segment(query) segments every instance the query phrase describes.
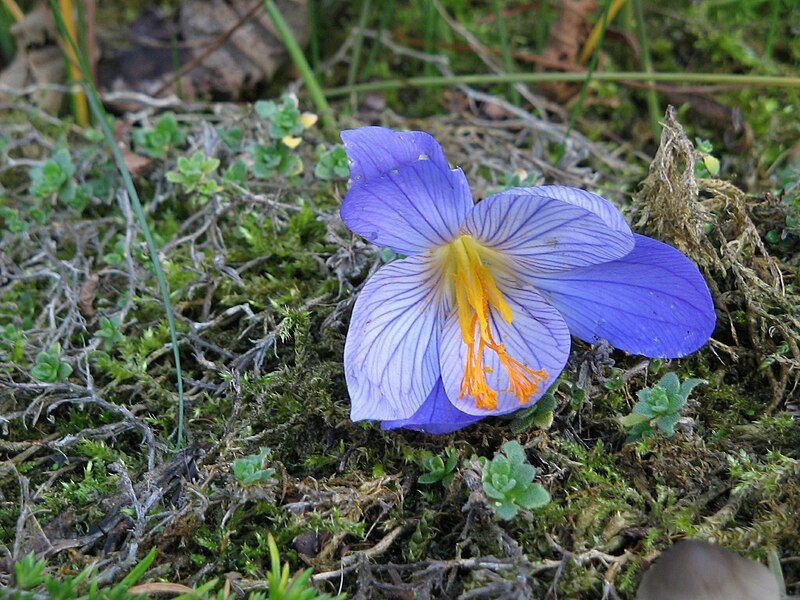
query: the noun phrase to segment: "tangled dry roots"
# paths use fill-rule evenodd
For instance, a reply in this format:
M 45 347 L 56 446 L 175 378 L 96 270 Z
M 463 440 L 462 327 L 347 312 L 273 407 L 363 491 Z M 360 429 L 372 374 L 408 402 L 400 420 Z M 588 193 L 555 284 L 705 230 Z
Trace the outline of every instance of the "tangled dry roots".
M 759 366 L 772 387 L 772 402 L 767 412 L 773 412 L 792 395 L 800 381 L 800 296 L 784 283 L 796 281 L 800 273 L 796 267 L 783 264 L 769 253 L 751 216 L 751 211 L 766 200 L 753 199 L 729 182 L 717 179 L 698 179 L 695 175 L 695 163 L 704 156 L 696 149 L 675 117 L 674 108 L 668 107 L 659 148 L 633 206 L 634 220 L 638 230 L 674 245 L 697 262 L 709 282 L 718 311 L 723 315 L 712 342 L 714 347 L 750 371 Z

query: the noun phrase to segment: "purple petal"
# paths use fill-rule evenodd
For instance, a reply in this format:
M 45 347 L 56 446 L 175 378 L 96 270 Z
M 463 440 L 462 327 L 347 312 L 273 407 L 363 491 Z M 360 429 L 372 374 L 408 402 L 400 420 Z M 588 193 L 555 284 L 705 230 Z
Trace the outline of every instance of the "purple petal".
M 631 229 L 619 209 L 609 201 L 598 195 L 581 189 L 563 186 L 550 185 L 527 188 L 529 192 L 535 195 L 558 199 L 581 207 L 599 216 L 609 228 L 631 235 Z
M 623 257 L 633 249 L 633 237 L 630 231 L 622 231 L 609 227 L 601 217 L 589 210 L 570 202 L 536 195 L 527 189 L 517 188 L 488 198 L 477 204 L 468 217 L 466 223 L 466 230 L 486 245 L 513 259 L 511 267 L 532 273 L 542 273 L 565 270 L 610 261 Z
M 381 425 L 382 429 L 389 430 L 400 428 L 405 428 L 432 434 L 447 434 L 478 422 L 484 417 L 466 414 L 455 408 L 446 395 L 441 379 L 440 378 L 426 401 L 409 419 L 383 421 Z
M 443 170 L 429 160 L 420 160 L 400 167 L 381 176 L 352 185 L 345 198 L 340 211 L 342 219 L 350 229 L 376 245 L 387 246 L 402 254 L 415 254 L 430 248 L 446 243 L 458 234 L 459 229 L 473 205 L 469 187 L 462 171 Z
M 540 383 L 538 389 L 523 406 L 517 396 L 509 392 L 509 378 L 496 354 L 489 349 L 484 352 L 483 362 L 489 387 L 498 392 L 496 410 L 489 410 L 477 407 L 473 397 L 460 397 L 467 356 L 467 347 L 463 340 L 457 315 L 452 315 L 445 324 L 440 344 L 440 361 L 442 378 L 447 394 L 454 406 L 465 413 L 483 416 L 509 413 L 531 405 L 541 397 L 556 380 L 566 364 L 571 344 L 569 331 L 561 315 L 533 289 L 516 287 L 506 283 L 499 286 L 513 312 L 512 323 L 507 323 L 495 309 L 491 308 L 490 327 L 495 340 L 504 346 L 509 355 L 533 370 L 544 370 L 547 378 Z
M 444 171 L 451 170 L 442 149 L 434 138 L 427 133 L 418 131 L 401 132 L 381 127 L 363 127 L 358 129 L 342 131 L 341 136 L 347 154 L 351 162 L 350 169 L 352 182 L 357 182 L 374 178 L 405 165 L 417 162 L 422 155 Z
M 438 351 L 438 340 L 443 318 L 443 309 L 438 286 L 440 277 L 424 257 L 410 257 L 386 265 L 367 282 L 356 301 L 346 341 L 344 355 L 344 369 L 351 400 L 351 417 L 354 421 L 366 419 L 381 420 L 410 418 L 427 398 L 439 378 Z
M 530 280 L 564 317 L 573 335 L 591 343 L 600 338 L 608 340 L 612 345 L 628 352 L 654 357 L 678 357 L 694 352 L 706 343 L 713 332 L 716 318 L 712 299 L 707 284 L 695 264 L 675 248 L 648 237 L 637 234 L 635 248 L 628 256 L 615 261 L 562 273 L 537 275 Z

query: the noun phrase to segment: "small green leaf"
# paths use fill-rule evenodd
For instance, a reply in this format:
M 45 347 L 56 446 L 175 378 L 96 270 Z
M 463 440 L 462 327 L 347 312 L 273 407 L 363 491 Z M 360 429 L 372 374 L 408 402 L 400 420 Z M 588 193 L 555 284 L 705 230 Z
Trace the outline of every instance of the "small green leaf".
M 514 503 L 510 501 L 498 502 L 493 503 L 493 507 L 497 516 L 502 520 L 512 520 L 518 513 L 518 508 Z
M 633 412 L 618 419 L 625 428 L 629 428 L 640 423 L 648 422 L 651 416 L 647 416 Z
M 720 168 L 720 161 L 715 157 L 711 155 L 707 155 L 703 157 L 703 162 L 710 175 L 715 176 L 719 174 Z
M 679 393 L 681 386 L 679 378 L 674 372 L 669 372 L 664 375 L 656 385 L 658 387 L 663 389 L 670 394 L 675 394 Z
M 320 179 L 327 180 L 338 178 L 343 179 L 349 177 L 350 171 L 348 158 L 343 146 L 338 145 L 322 153 L 320 156 L 314 172 L 316 177 Z
M 550 502 L 551 498 L 549 494 L 544 487 L 538 484 L 534 484 L 530 486 L 523 492 L 517 496 L 516 501 L 520 506 L 529 509 L 533 509 L 542 507 L 546 505 Z

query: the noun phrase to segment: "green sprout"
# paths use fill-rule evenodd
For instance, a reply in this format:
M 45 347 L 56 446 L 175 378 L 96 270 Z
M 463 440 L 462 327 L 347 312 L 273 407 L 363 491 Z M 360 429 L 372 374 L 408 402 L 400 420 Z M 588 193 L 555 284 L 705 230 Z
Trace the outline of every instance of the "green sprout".
M 25 336 L 23 331 L 11 324 L 8 324 L 4 326 L 0 326 L 0 347 L 6 352 L 8 357 L 14 362 L 18 363 L 24 360 L 25 352 Z
M 518 433 L 532 428 L 543 429 L 549 429 L 552 424 L 554 416 L 554 411 L 556 407 L 555 393 L 563 380 L 558 379 L 533 406 L 517 412 L 511 423 L 511 428 L 514 433 Z
M 37 560 L 34 553 L 30 553 L 14 564 L 15 581 L 18 591 L 9 597 L 21 600 L 33 600 L 37 598 L 46 597 L 55 600 L 70 600 L 78 598 L 82 600 L 134 600 L 144 596 L 134 593 L 133 585 L 147 572 L 156 556 L 157 549 L 153 548 L 124 578 L 113 586 L 100 587 L 93 576 L 94 564 L 85 568 L 79 574 L 67 577 L 63 580 L 57 579 L 45 572 L 46 564 L 43 560 Z M 48 594 L 26 593 L 42 585 Z
M 350 171 L 348 158 L 343 146 L 337 145 L 326 151 L 322 151 L 318 153 L 319 160 L 314 171 L 316 177 L 323 180 L 340 179 L 348 178 Z
M 439 482 L 445 487 L 449 486 L 455 474 L 455 470 L 458 460 L 457 451 L 453 448 L 447 448 L 445 451 L 445 459 L 437 455 L 430 454 L 423 457 L 420 462 L 422 467 L 426 472 L 421 475 L 418 480 L 420 484 L 430 485 Z
M 223 173 L 222 178 L 223 185 L 231 186 L 244 186 L 248 171 L 247 164 L 241 160 L 236 160 L 235 162 L 231 163 Z
M 125 246 L 125 238 L 122 234 L 115 235 L 113 248 L 109 253 L 104 254 L 102 258 L 105 263 L 109 265 L 119 265 L 124 263 L 126 251 Z
M 257 115 L 269 124 L 268 133 L 273 140 L 280 140 L 287 148 L 294 148 L 301 143 L 300 134 L 317 122 L 317 116 L 307 112 L 301 113 L 298 108 L 298 102 L 296 97 L 287 94 L 283 96 L 280 104 L 270 100 L 263 100 L 255 103 L 254 108 Z
M 504 190 L 517 187 L 532 187 L 541 176 L 537 173 L 529 173 L 521 169 L 519 169 L 513 172 L 508 172 L 503 175 L 502 189 Z
M 82 209 L 86 199 L 85 190 L 79 197 L 78 188 L 73 180 L 75 168 L 72 162 L 69 151 L 64 147 L 55 152 L 53 156 L 42 164 L 32 168 L 29 173 L 31 184 L 31 192 L 37 199 L 42 200 L 55 197 L 60 201 L 78 210 Z
M 18 209 L 13 208 L 6 206 L 0 206 L 0 219 L 2 219 L 3 225 L 3 229 L 7 230 L 10 234 L 20 233 L 28 229 L 28 223 L 21 217 Z
M 255 103 L 254 108 L 257 115 L 262 119 L 269 123 L 269 134 L 272 139 L 281 139 L 287 136 L 298 136 L 305 128 L 301 120 L 302 115 L 298 109 L 298 104 L 296 99 L 289 95 L 284 95 L 280 104 L 270 100 L 262 100 Z
M 696 148 L 702 155 L 701 161 L 697 163 L 695 170 L 696 176 L 702 178 L 715 177 L 719 174 L 720 168 L 720 163 L 719 159 L 712 155 L 713 149 L 713 145 L 709 140 L 701 138 L 696 138 Z
M 174 114 L 168 113 L 162 116 L 152 128 L 143 128 L 134 131 L 132 137 L 134 142 L 140 151 L 152 158 L 161 158 L 165 156 L 170 149 L 179 147 L 185 142 L 185 135 L 179 126 Z
M 633 408 L 630 414 L 620 419 L 623 426 L 629 429 L 627 441 L 631 442 L 646 437 L 651 437 L 659 430 L 669 437 L 673 436 L 675 426 L 681 417 L 681 409 L 685 404 L 693 388 L 707 381 L 700 379 L 688 379 L 681 383 L 678 376 L 672 372 L 668 372 L 654 387 L 641 390 L 637 393 L 639 400 Z
M 20 559 L 14 566 L 16 585 L 23 590 L 29 590 L 34 588 L 43 583 L 46 577 L 45 573 L 46 561 L 36 559 L 34 552 L 31 552 Z
M 299 156 L 293 153 L 289 147 L 282 143 L 273 143 L 268 145 L 254 144 L 249 147 L 248 151 L 252 159 L 252 167 L 253 175 L 260 179 L 267 179 L 279 174 L 289 177 L 299 175 L 303 170 L 303 164 Z
M 319 592 L 309 584 L 313 571 L 311 567 L 291 577 L 289 571 L 290 567 L 288 563 L 284 563 L 283 568 L 281 568 L 279 551 L 273 536 L 268 534 L 268 544 L 271 563 L 271 571 L 267 573 L 268 587 L 268 595 L 251 595 L 250 600 L 335 600 L 330 595 Z M 344 600 L 344 594 L 334 598 Z
M 168 181 L 179 184 L 187 194 L 195 192 L 202 198 L 206 199 L 222 190 L 221 186 L 213 176 L 220 164 L 219 159 L 205 156 L 201 151 L 197 151 L 189 158 L 179 157 L 177 162 L 178 170 L 167 172 L 166 177 Z
M 242 127 L 237 125 L 235 125 L 228 129 L 224 129 L 220 127 L 216 127 L 216 131 L 220 138 L 230 151 L 236 153 L 240 152 L 241 148 L 241 144 L 244 137 L 244 131 Z
M 59 343 L 54 343 L 48 350 L 38 353 L 36 357 L 36 362 L 31 371 L 31 375 L 38 380 L 47 383 L 55 383 L 61 381 L 65 381 L 71 374 L 73 370 L 71 366 L 61 360 L 61 347 Z
M 239 483 L 244 486 L 250 486 L 266 482 L 274 478 L 275 474 L 275 469 L 271 468 L 267 468 L 267 462 L 271 456 L 271 452 L 269 448 L 261 448 L 259 454 L 248 456 L 244 458 L 234 460 L 233 467 L 234 476 Z
M 527 460 L 524 449 L 516 440 L 505 442 L 501 448 L 502 453 L 497 453 L 491 461 L 482 458 L 483 473 L 482 480 L 484 489 L 498 518 L 505 520 L 511 520 L 517 515 L 520 509 L 533 509 L 542 507 L 550 502 L 550 494 L 540 485 L 533 482 L 537 471 Z
M 120 320 L 118 316 L 116 316 L 109 319 L 104 317 L 100 319 L 100 329 L 93 336 L 101 340 L 101 345 L 106 349 L 111 349 L 123 340 L 123 336 L 120 330 Z

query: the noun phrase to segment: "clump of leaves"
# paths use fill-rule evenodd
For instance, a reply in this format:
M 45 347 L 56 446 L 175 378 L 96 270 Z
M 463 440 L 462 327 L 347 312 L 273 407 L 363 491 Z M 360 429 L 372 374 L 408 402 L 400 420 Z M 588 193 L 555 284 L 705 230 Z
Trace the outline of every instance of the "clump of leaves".
M 100 588 L 95 580 L 88 583 L 94 565 L 87 567 L 77 575 L 59 581 L 45 572 L 46 562 L 36 559 L 33 551 L 14 564 L 15 580 L 18 591 L 10 597 L 22 600 L 32 600 L 42 596 L 28 592 L 42 586 L 47 592 L 47 597 L 58 599 L 104 600 L 102 599 L 131 600 L 143 597 L 130 588 L 146 573 L 156 556 L 157 550 L 154 548 L 119 583 L 107 588 Z
M 444 460 L 441 456 L 431 454 L 422 457 L 420 463 L 422 467 L 426 472 L 421 475 L 418 480 L 421 484 L 430 485 L 439 482 L 446 487 L 452 482 L 455 473 L 458 457 L 456 449 L 450 447 L 445 450 L 445 456 Z
M 318 154 L 318 161 L 314 173 L 317 178 L 325 180 L 329 180 L 339 178 L 347 178 L 350 172 L 349 165 L 349 161 L 346 153 L 344 147 L 340 145 L 337 145 L 327 151 L 323 151 Z
M 100 319 L 100 329 L 93 335 L 101 341 L 102 346 L 106 349 L 111 349 L 123 340 L 123 336 L 120 330 L 120 320 L 118 316 L 115 316 L 109 319 L 104 317 Z
M 166 175 L 167 180 L 181 186 L 187 194 L 195 192 L 205 199 L 221 191 L 222 187 L 213 176 L 220 164 L 219 159 L 206 156 L 199 150 L 189 158 L 183 156 L 178 158 L 177 165 L 177 171 L 168 171 Z
M 2 219 L 3 225 L 3 229 L 12 234 L 24 232 L 28 227 L 28 223 L 21 217 L 18 209 L 0 205 L 0 219 Z
M 71 374 L 73 370 L 69 364 L 61 360 L 61 347 L 59 343 L 55 343 L 46 350 L 37 354 L 35 364 L 31 370 L 31 375 L 38 380 L 47 383 L 55 383 L 61 381 L 65 381 Z
M 25 336 L 23 331 L 11 324 L 8 324 L 4 326 L 0 326 L 0 346 L 11 360 L 16 363 L 20 362 L 24 359 L 25 353 Z
M 250 486 L 266 482 L 274 478 L 275 474 L 275 469 L 266 467 L 271 454 L 270 448 L 261 448 L 259 454 L 253 455 L 243 458 L 234 460 L 233 467 L 234 476 L 239 483 L 244 486 Z
M 280 140 L 287 146 L 294 149 L 302 140 L 298 137 L 306 129 L 312 126 L 317 120 L 316 114 L 308 113 L 301 113 L 298 108 L 298 102 L 295 96 L 289 95 L 284 95 L 280 104 L 270 100 L 263 100 L 255 103 L 254 108 L 258 116 L 269 123 L 268 132 L 271 139 Z
M 289 564 L 285 562 L 281 570 L 279 550 L 271 533 L 268 537 L 268 544 L 271 562 L 271 571 L 267 574 L 268 586 L 268 595 L 258 594 L 251 595 L 251 600 L 334 600 L 330 595 L 319 592 L 309 584 L 314 569 L 309 568 L 290 578 Z M 344 594 L 336 597 L 336 599 L 344 599 Z
M 682 384 L 677 374 L 669 372 L 653 387 L 640 390 L 637 394 L 639 400 L 633 408 L 630 414 L 620 419 L 623 426 L 629 429 L 628 442 L 636 441 L 644 437 L 651 437 L 659 430 L 670 437 L 674 434 L 674 429 L 681 416 L 680 412 L 694 387 L 707 381 L 700 379 L 686 379 Z
M 29 175 L 31 182 L 30 189 L 34 197 L 40 200 L 56 197 L 60 201 L 79 211 L 83 209 L 87 201 L 86 192 L 78 188 L 73 179 L 75 169 L 69 151 L 65 148 L 61 148 L 54 153 L 52 157 L 40 165 L 34 167 L 30 170 Z
M 696 164 L 695 171 L 695 175 L 702 178 L 715 177 L 719 174 L 720 168 L 720 163 L 719 159 L 712 155 L 713 149 L 713 145 L 709 140 L 701 138 L 696 138 L 696 149 L 703 154 L 701 160 Z
M 514 433 L 519 433 L 531 428 L 548 429 L 552 424 L 556 405 L 555 394 L 562 380 L 558 380 L 555 384 L 551 386 L 543 396 L 531 407 L 518 412 L 511 423 L 511 428 Z
M 244 137 L 244 131 L 242 127 L 237 125 L 235 125 L 227 129 L 217 127 L 216 131 L 222 141 L 232 152 L 237 153 L 241 150 L 241 144 Z
M 498 518 L 505 520 L 511 520 L 517 515 L 520 509 L 531 509 L 543 507 L 550 502 L 550 496 L 542 486 L 534 482 L 537 471 L 527 460 L 523 448 L 515 439 L 502 444 L 501 451 L 490 461 L 484 458 L 480 461 L 483 468 L 482 481 L 484 489 Z
M 123 235 L 119 234 L 114 239 L 112 250 L 104 254 L 102 258 L 105 263 L 111 265 L 121 265 L 125 260 L 126 249 L 125 238 Z
M 185 142 L 185 135 L 179 126 L 174 114 L 170 113 L 166 113 L 157 121 L 154 127 L 135 130 L 132 136 L 134 142 L 140 151 L 153 158 L 161 158 L 167 155 L 170 149 L 180 147 Z
M 540 179 L 541 175 L 537 173 L 529 173 L 521 169 L 519 169 L 513 172 L 506 172 L 503 176 L 502 190 L 518 187 L 531 187 L 535 185 L 536 181 Z
M 234 186 L 244 186 L 248 171 L 247 164 L 241 160 L 236 160 L 228 166 L 226 170 L 223 172 L 222 181 L 229 187 Z
M 269 179 L 277 173 L 287 177 L 298 175 L 303 172 L 303 163 L 299 156 L 293 153 L 290 148 L 281 143 L 274 143 L 267 145 L 253 144 L 247 149 L 252 159 L 252 167 L 253 175 L 260 179 Z

